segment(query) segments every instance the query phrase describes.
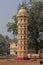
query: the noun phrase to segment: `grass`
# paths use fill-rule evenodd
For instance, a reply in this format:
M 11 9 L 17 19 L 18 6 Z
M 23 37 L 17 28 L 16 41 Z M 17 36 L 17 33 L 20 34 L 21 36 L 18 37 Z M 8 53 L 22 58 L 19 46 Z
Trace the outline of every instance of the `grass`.
M 0 59 L 9 59 L 16 58 L 14 56 L 0 56 Z

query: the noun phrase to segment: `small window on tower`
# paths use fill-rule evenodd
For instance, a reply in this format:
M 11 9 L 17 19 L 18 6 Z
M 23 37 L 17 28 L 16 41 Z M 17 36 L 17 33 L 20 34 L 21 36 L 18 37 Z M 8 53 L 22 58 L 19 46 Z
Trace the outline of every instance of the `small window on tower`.
M 21 33 L 22 35 L 22 31 L 21 29 Z
M 25 40 L 24 43 L 25 45 Z
M 21 38 L 22 40 L 22 35 Z
M 24 38 L 25 40 L 25 35 Z
M 25 26 L 24 27 L 25 29 Z
M 22 29 L 22 24 L 21 27 Z
M 21 43 L 22 45 L 22 40 Z
M 27 19 L 24 19 L 24 23 L 26 20 Z
M 24 33 L 25 35 L 25 31 L 24 29 Z
M 22 22 L 22 19 L 21 20 Z
M 21 48 L 22 50 L 22 45 Z
M 24 49 L 25 51 L 25 47 L 24 45 Z

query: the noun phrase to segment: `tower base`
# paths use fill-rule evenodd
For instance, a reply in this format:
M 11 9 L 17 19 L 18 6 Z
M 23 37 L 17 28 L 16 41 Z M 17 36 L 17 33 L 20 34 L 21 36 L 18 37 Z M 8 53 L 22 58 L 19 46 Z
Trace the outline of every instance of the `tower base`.
M 26 57 L 17 57 L 16 60 L 30 60 L 30 58 Z

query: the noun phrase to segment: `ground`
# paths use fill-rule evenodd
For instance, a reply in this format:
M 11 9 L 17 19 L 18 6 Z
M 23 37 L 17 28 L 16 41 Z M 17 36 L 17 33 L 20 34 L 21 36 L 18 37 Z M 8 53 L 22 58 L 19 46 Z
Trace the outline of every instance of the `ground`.
M 26 65 L 40 65 L 40 61 L 42 60 L 43 62 L 43 59 L 31 60 L 20 60 L 8 59 L 0 59 L 0 65 L 23 65 L 21 64 Z

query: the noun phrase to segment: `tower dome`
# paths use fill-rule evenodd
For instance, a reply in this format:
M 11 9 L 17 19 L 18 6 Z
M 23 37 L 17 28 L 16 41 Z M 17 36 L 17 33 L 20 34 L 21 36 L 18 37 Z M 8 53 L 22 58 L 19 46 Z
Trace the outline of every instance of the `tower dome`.
M 21 6 L 21 7 L 17 15 L 17 17 L 21 16 L 25 16 L 28 17 L 28 14 L 25 6 Z

